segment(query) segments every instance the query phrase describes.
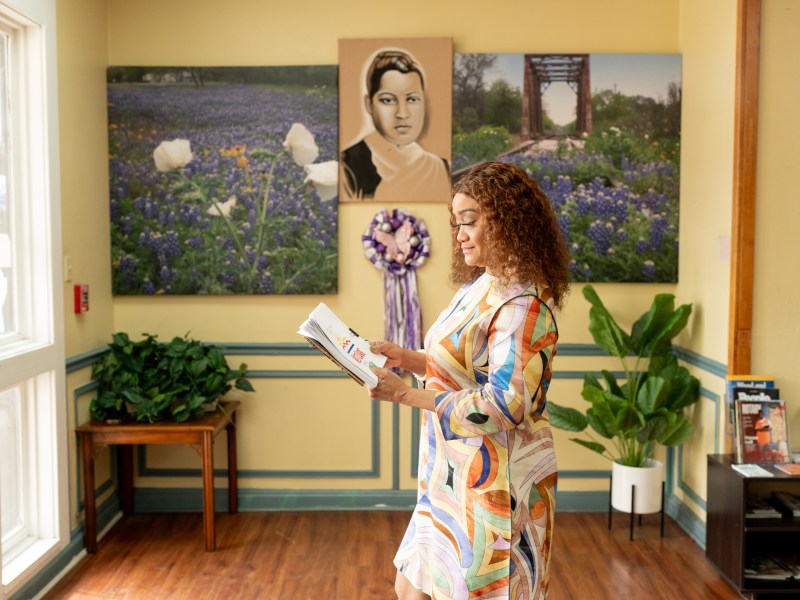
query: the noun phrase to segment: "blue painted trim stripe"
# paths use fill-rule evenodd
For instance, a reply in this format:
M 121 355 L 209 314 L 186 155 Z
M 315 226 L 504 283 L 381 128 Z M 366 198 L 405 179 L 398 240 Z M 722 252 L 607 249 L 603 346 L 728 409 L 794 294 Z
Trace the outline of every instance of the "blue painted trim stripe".
M 272 379 L 276 378 L 283 379 L 295 379 L 300 378 L 304 379 L 313 378 L 323 378 L 327 379 L 334 378 L 350 378 L 347 374 L 341 371 L 323 370 L 248 370 L 246 374 L 248 377 Z
M 675 353 L 677 357 L 687 363 L 697 367 L 721 378 L 725 378 L 727 371 L 727 366 L 724 364 L 703 356 L 685 348 L 674 346 Z
M 208 344 L 222 347 L 225 354 L 232 355 L 252 355 L 275 356 L 279 355 L 302 356 L 322 356 L 322 354 L 313 346 L 306 342 L 253 343 L 210 343 Z
M 563 470 L 559 469 L 558 474 L 559 479 L 608 479 L 611 475 L 611 469 L 593 470 Z
M 221 347 L 226 355 L 274 356 L 322 356 L 311 344 L 301 342 L 253 343 L 222 343 L 211 342 L 207 344 Z M 673 346 L 678 358 L 692 365 L 724 378 L 727 372 L 727 368 L 724 364 L 703 356 L 691 350 L 677 346 Z M 558 345 L 558 355 L 563 356 L 586 357 L 601 356 L 608 356 L 600 347 L 592 343 L 563 343 Z M 66 359 L 67 372 L 71 372 L 91 365 L 108 350 L 106 346 Z
M 241 512 L 253 512 L 303 510 L 412 510 L 416 503 L 416 490 L 275 490 L 239 489 L 238 507 Z M 202 488 L 135 488 L 135 503 L 137 512 L 202 512 Z M 557 511 L 599 512 L 608 510 L 609 492 L 604 490 L 583 492 L 557 491 Z M 215 489 L 215 508 L 217 512 L 226 512 L 228 508 L 227 489 Z
M 581 343 L 559 343 L 557 349 L 558 356 L 608 356 L 597 344 Z
M 722 378 L 726 376 L 728 367 L 724 364 L 709 358 L 703 356 L 691 350 L 673 344 L 673 348 L 677 357 L 687 363 L 707 371 L 712 374 Z M 596 356 L 608 356 L 597 344 L 562 343 L 558 345 L 558 356 L 577 356 L 581 357 Z
M 319 351 L 309 344 L 304 342 L 270 342 L 252 343 L 230 342 L 208 342 L 207 345 L 220 346 L 226 354 L 251 355 L 297 355 L 320 356 Z M 726 365 L 703 356 L 689 349 L 675 345 L 673 347 L 681 359 L 697 366 L 703 367 L 723 378 L 727 372 Z M 558 354 L 562 356 L 609 356 L 597 345 L 593 343 L 560 343 L 558 347 Z M 75 365 L 94 362 L 108 350 L 105 346 L 71 357 L 66 360 L 67 369 L 74 370 Z
M 65 362 L 66 368 L 66 372 L 69 373 L 91 366 L 109 350 L 105 347 L 103 347 L 69 358 Z

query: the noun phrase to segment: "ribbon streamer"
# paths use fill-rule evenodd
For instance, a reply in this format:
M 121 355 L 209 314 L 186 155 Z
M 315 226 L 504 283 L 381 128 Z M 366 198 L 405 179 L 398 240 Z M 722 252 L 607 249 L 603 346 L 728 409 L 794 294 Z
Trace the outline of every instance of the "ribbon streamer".
M 390 212 L 382 208 L 375 216 L 362 235 L 362 243 L 367 257 L 376 268 L 384 272 L 385 330 L 385 339 L 403 347 L 416 350 L 422 347 L 422 318 L 415 270 L 422 265 L 430 254 L 430 236 L 424 223 L 403 209 L 394 209 Z

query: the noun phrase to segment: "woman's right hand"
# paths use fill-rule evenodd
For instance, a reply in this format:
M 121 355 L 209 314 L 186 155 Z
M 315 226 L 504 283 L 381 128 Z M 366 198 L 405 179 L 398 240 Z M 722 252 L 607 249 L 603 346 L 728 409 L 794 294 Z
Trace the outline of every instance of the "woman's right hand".
M 391 342 L 379 340 L 370 340 L 370 347 L 371 351 L 377 354 L 381 354 L 387 358 L 384 368 L 389 369 L 398 367 L 402 369 L 402 357 L 404 352 L 403 348 L 396 344 Z

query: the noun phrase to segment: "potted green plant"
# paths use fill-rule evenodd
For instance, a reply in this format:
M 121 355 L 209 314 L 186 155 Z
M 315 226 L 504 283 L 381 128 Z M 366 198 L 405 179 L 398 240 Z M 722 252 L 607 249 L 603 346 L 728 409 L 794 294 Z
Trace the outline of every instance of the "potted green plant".
M 133 342 L 126 333 L 115 333 L 106 353 L 92 366 L 92 376 L 99 384 L 98 396 L 90 403 L 90 415 L 97 420 L 135 420 L 143 422 L 170 420 L 180 422 L 201 417 L 208 412 L 216 410 L 219 399 L 232 388 L 253 392 L 253 387 L 246 377 L 247 365 L 243 363 L 236 369 L 231 369 L 221 349 L 186 337 L 176 337 L 167 343 L 159 342 L 156 336 L 147 334 L 139 341 Z
M 615 486 L 617 481 L 616 465 L 633 468 L 659 467 L 660 463 L 652 458 L 657 446 L 678 446 L 688 439 L 693 426 L 682 410 L 699 400 L 699 381 L 684 367 L 679 365 L 672 347 L 672 339 L 684 329 L 692 310 L 691 305 L 685 304 L 675 308 L 673 294 L 656 294 L 650 308 L 633 325 L 630 333 L 623 330 L 606 308 L 593 287 L 587 284 L 583 289 L 583 295 L 590 302 L 589 329 L 595 342 L 607 354 L 618 358 L 622 368 L 621 377 L 602 369 L 602 381 L 591 371 L 584 376 L 582 396 L 589 404 L 585 412 L 548 402 L 548 410 L 551 426 L 564 430 L 587 433 L 585 438 L 570 438 L 575 442 L 612 460 L 612 470 Z M 612 488 L 612 504 L 622 510 L 630 506 L 630 492 L 616 502 Z M 614 446 L 609 449 L 602 440 L 609 440 Z M 634 512 L 656 512 L 648 509 Z

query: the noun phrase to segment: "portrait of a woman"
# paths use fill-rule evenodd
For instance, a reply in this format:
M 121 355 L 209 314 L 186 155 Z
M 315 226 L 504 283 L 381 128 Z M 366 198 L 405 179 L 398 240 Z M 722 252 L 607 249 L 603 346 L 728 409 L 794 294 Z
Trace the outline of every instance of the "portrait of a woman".
M 340 199 L 354 201 L 368 200 L 386 202 L 429 201 L 447 201 L 450 187 L 450 169 L 448 159 L 423 147 L 420 140 L 429 124 L 429 101 L 426 75 L 420 63 L 407 51 L 397 48 L 381 48 L 370 57 L 362 85 L 364 90 L 361 107 L 368 125 L 356 141 L 343 149 L 340 156 L 341 173 Z

